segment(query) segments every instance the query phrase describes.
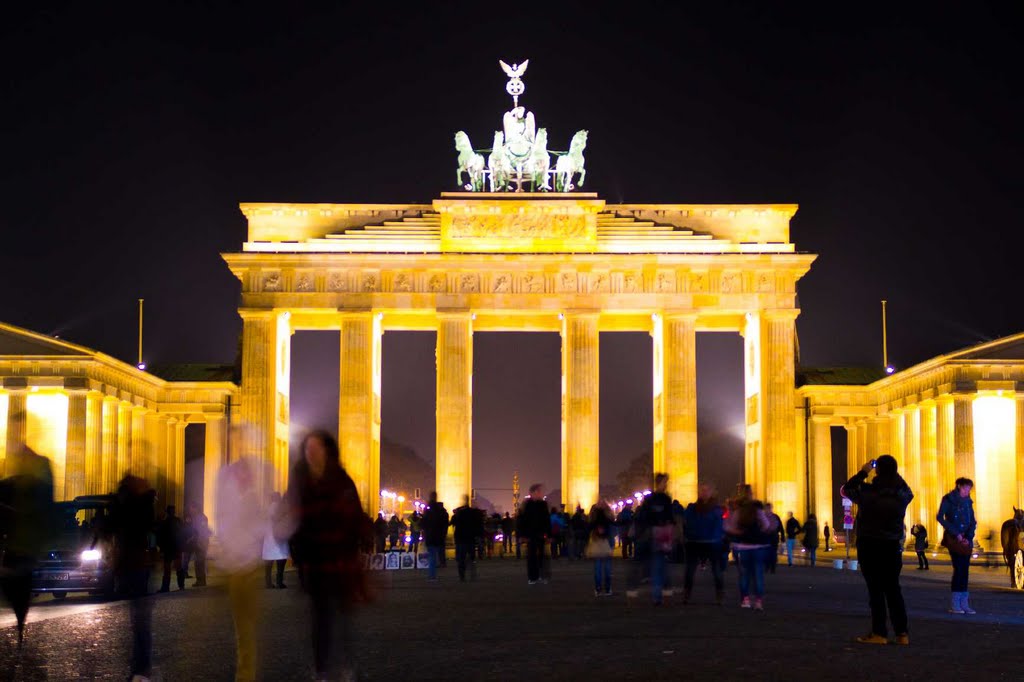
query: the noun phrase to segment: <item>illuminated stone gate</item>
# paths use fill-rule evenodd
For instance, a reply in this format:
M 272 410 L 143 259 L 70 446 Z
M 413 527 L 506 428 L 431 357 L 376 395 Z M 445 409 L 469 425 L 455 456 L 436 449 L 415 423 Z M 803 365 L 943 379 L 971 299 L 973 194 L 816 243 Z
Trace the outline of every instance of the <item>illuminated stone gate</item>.
M 379 488 L 381 337 L 388 330 L 434 330 L 437 335 L 436 463 L 438 496 L 451 506 L 472 490 L 472 339 L 475 331 L 558 331 L 562 340 L 562 500 L 588 508 L 598 496 L 599 331 L 646 331 L 653 339 L 654 470 L 669 472 L 671 493 L 682 501 L 696 497 L 697 466 L 695 334 L 700 331 L 737 331 L 745 337 L 746 478 L 761 495 L 787 509 L 804 509 L 805 468 L 796 443 L 794 360 L 797 279 L 807 272 L 815 256 L 796 253 L 788 235 L 796 205 L 608 205 L 594 193 L 446 193 L 428 205 L 241 204 L 249 232 L 242 252 L 223 255 L 242 285 L 243 352 L 240 418 L 251 426 L 247 448 L 273 463 L 278 490 L 286 483 L 288 459 L 290 336 L 294 330 L 340 330 L 339 438 L 344 465 L 356 482 L 367 509 L 374 507 Z

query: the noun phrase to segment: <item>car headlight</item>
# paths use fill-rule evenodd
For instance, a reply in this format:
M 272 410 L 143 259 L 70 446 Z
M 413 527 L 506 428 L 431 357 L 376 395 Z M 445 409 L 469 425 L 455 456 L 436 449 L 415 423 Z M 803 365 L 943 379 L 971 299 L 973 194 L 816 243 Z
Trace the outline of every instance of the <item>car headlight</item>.
M 102 555 L 101 551 L 97 549 L 89 549 L 83 551 L 80 556 L 81 561 L 85 562 L 90 561 L 99 561 Z

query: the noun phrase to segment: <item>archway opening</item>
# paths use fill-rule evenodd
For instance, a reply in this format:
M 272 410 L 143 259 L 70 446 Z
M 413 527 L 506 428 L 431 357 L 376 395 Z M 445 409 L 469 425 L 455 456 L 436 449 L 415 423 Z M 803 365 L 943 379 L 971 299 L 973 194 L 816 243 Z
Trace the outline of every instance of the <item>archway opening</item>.
M 698 480 L 715 485 L 720 500 L 732 495 L 737 485 L 744 480 L 745 421 L 744 408 L 743 340 L 739 333 L 707 332 L 696 334 L 697 384 Z M 693 500 L 679 500 L 685 504 Z

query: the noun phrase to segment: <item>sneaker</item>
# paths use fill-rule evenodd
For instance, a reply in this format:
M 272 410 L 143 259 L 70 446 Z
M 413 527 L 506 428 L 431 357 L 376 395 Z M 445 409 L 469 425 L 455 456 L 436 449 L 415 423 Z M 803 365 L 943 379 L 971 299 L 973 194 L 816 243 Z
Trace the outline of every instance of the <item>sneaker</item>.
M 599 589 L 595 589 L 594 591 L 594 595 L 595 597 L 599 597 L 603 594 Z
M 753 609 L 756 611 L 764 611 L 763 600 L 760 598 L 755 598 L 753 605 Z
M 528 585 L 533 585 L 537 584 L 538 581 L 536 580 L 529 580 L 528 583 Z
M 893 643 L 897 645 L 909 645 L 909 637 L 907 633 L 897 634 L 894 639 Z
M 634 598 L 638 597 L 638 590 L 634 589 L 630 589 L 626 591 L 626 597 L 629 598 Z
M 740 606 L 742 608 L 751 608 L 752 604 L 749 596 L 742 598 Z
M 967 604 L 965 599 L 962 613 L 969 615 L 973 615 L 977 613 L 976 611 Z
M 961 614 L 959 615 L 965 614 L 965 611 L 957 606 L 958 607 L 951 607 L 948 612 L 951 614 Z
M 866 644 L 888 644 L 888 640 L 886 637 L 873 633 L 871 633 L 866 635 L 860 636 L 855 639 L 856 642 Z
M 604 591 L 602 596 L 610 597 L 613 596 L 613 592 L 609 589 L 605 591 Z

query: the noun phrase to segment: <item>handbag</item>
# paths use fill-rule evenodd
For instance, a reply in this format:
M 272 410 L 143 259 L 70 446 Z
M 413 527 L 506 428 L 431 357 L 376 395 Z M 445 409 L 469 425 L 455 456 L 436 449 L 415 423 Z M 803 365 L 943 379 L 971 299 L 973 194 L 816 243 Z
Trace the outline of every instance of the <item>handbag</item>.
M 957 540 L 956 536 L 952 535 L 949 531 L 944 531 L 941 543 L 951 554 L 964 555 L 970 555 L 972 552 L 972 543 L 967 539 Z
M 653 526 L 653 537 L 654 551 L 663 552 L 672 552 L 674 541 L 674 527 L 669 524 Z
M 601 559 L 611 557 L 613 552 L 611 545 L 606 537 L 592 534 L 585 549 L 585 556 L 589 559 Z

